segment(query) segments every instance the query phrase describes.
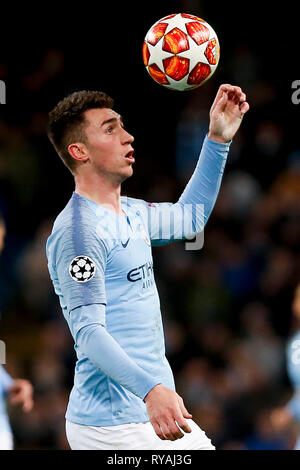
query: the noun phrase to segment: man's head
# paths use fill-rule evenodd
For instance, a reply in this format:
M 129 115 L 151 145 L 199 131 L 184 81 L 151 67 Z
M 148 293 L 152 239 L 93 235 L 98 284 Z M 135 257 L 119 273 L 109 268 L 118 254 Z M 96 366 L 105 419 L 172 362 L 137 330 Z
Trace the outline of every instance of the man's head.
M 74 175 L 78 174 L 83 167 L 89 171 L 105 174 L 109 177 L 122 181 L 132 174 L 132 168 L 133 158 L 128 158 L 128 154 L 133 153 L 131 145 L 134 138 L 124 130 L 121 116 L 112 109 L 114 102 L 107 94 L 97 91 L 80 91 L 72 94 L 59 102 L 49 114 L 48 136 L 62 160 Z

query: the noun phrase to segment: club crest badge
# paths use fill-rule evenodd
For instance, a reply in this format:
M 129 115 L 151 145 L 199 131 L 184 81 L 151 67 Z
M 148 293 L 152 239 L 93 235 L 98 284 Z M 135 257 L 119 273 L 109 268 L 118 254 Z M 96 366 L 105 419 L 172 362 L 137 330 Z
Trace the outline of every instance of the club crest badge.
M 148 234 L 145 229 L 143 225 L 141 224 L 139 224 L 139 229 L 141 236 L 146 242 L 150 247 L 151 244 Z

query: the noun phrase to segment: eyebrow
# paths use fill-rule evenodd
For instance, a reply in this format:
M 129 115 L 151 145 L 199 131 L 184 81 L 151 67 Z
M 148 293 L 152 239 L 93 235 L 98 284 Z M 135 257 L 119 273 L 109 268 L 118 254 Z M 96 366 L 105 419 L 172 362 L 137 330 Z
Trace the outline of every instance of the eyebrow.
M 101 127 L 105 125 L 106 124 L 112 123 L 118 121 L 118 118 L 114 117 L 111 118 L 106 120 L 101 123 Z M 123 123 L 123 119 L 121 115 L 119 115 L 120 121 L 122 125 Z

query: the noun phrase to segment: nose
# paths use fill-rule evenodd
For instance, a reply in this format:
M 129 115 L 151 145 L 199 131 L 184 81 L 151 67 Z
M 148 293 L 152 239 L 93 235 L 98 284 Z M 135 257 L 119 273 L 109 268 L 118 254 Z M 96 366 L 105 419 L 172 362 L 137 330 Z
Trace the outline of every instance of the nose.
M 128 144 L 129 142 L 130 144 L 134 141 L 134 137 L 124 129 L 121 130 L 123 130 L 122 137 L 122 143 Z

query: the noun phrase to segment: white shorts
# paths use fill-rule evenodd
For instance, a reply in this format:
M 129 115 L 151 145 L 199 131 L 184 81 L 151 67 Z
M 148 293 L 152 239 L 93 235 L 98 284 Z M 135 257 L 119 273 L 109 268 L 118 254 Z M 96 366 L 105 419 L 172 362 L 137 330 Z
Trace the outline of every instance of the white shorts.
M 215 450 L 215 448 L 211 443 L 211 441 L 195 422 L 191 419 L 186 419 L 192 430 L 192 433 L 184 433 L 184 437 L 175 441 L 165 440 L 161 440 L 156 434 L 150 421 L 142 423 L 133 423 L 114 426 L 99 427 L 76 424 L 66 420 L 66 433 L 69 444 L 72 450 Z
M 7 431 L 1 432 L 0 430 L 0 450 L 13 450 L 13 436 L 11 432 Z

